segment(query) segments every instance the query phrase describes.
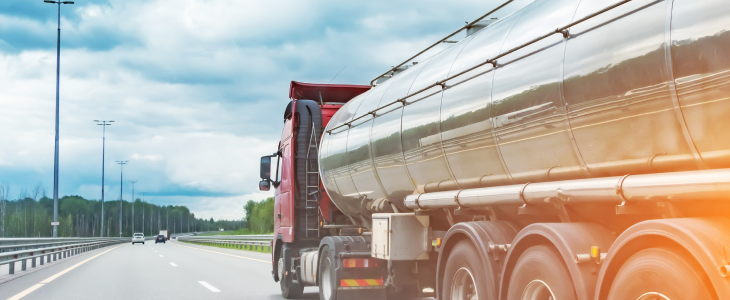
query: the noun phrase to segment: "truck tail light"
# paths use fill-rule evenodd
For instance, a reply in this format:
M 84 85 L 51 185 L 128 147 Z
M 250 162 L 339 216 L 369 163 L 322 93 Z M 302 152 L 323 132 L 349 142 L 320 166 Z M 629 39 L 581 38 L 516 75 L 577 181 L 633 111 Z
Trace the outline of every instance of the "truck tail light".
M 377 267 L 377 260 L 373 259 L 343 259 L 343 266 L 346 268 L 370 268 Z

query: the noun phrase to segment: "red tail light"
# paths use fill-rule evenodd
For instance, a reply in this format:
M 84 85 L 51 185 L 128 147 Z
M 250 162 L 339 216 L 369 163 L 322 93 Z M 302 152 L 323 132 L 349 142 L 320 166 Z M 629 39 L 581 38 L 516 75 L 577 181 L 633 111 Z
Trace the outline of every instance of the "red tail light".
M 373 259 L 343 259 L 343 267 L 348 268 L 370 268 L 377 267 L 377 260 Z

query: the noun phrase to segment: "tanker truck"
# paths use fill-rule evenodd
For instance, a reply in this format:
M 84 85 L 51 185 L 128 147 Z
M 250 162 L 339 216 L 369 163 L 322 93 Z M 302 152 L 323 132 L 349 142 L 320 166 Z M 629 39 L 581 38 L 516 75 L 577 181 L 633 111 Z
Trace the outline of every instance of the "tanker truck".
M 730 299 L 730 6 L 726 0 L 538 0 L 498 20 L 487 14 L 457 31 L 467 33 L 456 42 L 456 32 L 437 42 L 447 49 L 426 58 L 410 58 L 364 86 L 291 83 L 290 102 L 284 113 L 284 128 L 276 154 L 261 158 L 261 190 L 275 189 L 275 237 L 272 243 L 272 274 L 286 299 L 300 297 L 305 286 L 319 286 L 319 299 L 404 299 L 411 296 L 443 299 L 626 300 Z

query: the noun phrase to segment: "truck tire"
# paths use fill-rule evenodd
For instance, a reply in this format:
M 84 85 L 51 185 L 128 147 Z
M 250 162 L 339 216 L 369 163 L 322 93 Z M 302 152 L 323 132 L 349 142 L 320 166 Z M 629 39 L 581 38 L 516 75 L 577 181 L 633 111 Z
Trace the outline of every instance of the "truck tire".
M 323 246 L 320 256 L 318 269 L 319 277 L 319 296 L 320 300 L 336 300 L 337 282 L 336 266 L 333 260 L 328 246 Z
M 452 249 L 448 257 L 444 271 L 443 283 L 441 293 L 441 299 L 452 300 L 487 299 L 487 285 L 486 287 L 487 278 L 476 248 L 467 240 L 463 240 L 458 242 Z
M 529 248 L 524 251 L 516 262 L 509 283 L 506 300 L 547 300 L 551 299 L 570 300 L 576 300 L 576 297 L 571 277 L 559 253 L 552 247 L 545 245 L 537 245 Z
M 283 258 L 279 258 L 278 263 L 279 279 L 281 291 L 283 298 L 288 299 L 298 298 L 302 296 L 304 287 L 303 285 L 293 283 L 291 279 L 291 275 L 285 275 L 284 268 L 284 262 Z
M 609 300 L 634 300 L 695 299 L 718 299 L 707 287 L 712 287 L 708 277 L 699 264 L 683 249 L 676 247 L 660 247 L 641 250 L 630 257 L 619 270 L 611 286 L 608 297 Z

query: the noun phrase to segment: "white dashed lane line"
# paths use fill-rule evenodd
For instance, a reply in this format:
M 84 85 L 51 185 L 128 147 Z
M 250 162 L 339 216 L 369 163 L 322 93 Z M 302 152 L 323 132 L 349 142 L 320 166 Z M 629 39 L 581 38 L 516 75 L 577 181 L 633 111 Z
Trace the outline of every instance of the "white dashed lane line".
M 221 291 L 209 284 L 204 281 L 199 281 L 199 283 L 208 289 L 215 293 L 221 292 Z
M 163 257 L 163 255 L 158 255 L 161 257 Z
M 171 262 L 169 263 L 174 267 L 178 266 L 174 263 L 172 262 Z

